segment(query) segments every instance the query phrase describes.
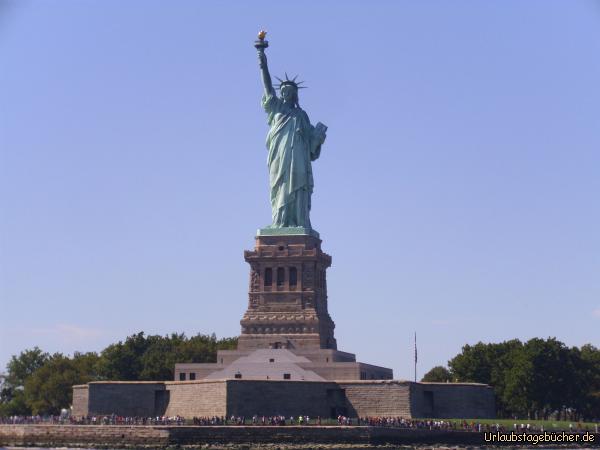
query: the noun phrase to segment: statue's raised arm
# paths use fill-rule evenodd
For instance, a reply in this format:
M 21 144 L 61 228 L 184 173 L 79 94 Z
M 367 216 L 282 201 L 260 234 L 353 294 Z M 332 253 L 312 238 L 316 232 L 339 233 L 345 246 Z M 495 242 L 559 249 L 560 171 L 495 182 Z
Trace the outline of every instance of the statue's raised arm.
M 268 41 L 265 41 L 266 31 L 260 31 L 258 34 L 258 39 L 255 43 L 258 53 L 259 65 L 261 72 L 262 79 L 264 88 L 265 96 L 275 95 L 275 91 L 273 87 L 271 77 L 268 68 L 266 55 L 265 50 L 268 46 Z

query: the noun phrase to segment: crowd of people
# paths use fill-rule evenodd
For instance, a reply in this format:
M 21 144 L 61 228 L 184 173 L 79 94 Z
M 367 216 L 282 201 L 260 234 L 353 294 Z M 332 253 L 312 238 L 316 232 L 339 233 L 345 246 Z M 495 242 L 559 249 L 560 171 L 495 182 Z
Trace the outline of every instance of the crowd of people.
M 203 426 L 301 426 L 362 426 L 400 428 L 426 430 L 485 432 L 541 432 L 545 431 L 543 426 L 526 423 L 514 423 L 511 428 L 497 423 L 483 423 L 465 420 L 459 421 L 424 419 L 407 419 L 400 417 L 369 417 L 353 418 L 341 415 L 334 419 L 301 415 L 286 417 L 282 415 L 269 416 L 255 415 L 250 418 L 243 416 L 229 416 L 195 417 L 188 419 L 181 416 L 134 417 L 114 415 L 74 417 L 67 414 L 48 416 L 16 416 L 0 417 L 0 424 L 52 424 L 75 425 L 121 425 L 132 426 L 157 425 L 180 426 L 186 425 Z M 593 431 L 580 424 L 574 425 L 570 424 L 569 431 L 592 431 L 598 432 L 598 424 Z
M 216 425 L 235 425 L 239 426 L 252 425 L 272 426 L 295 425 L 323 425 L 323 420 L 320 416 L 311 419 L 309 416 L 292 416 L 288 417 L 281 415 L 271 416 L 255 415 L 250 418 L 243 416 L 233 416 L 228 418 L 224 417 L 192 417 L 192 425 L 207 425 L 211 426 Z
M 544 425 L 538 425 L 527 423 L 515 423 L 510 427 L 497 423 L 483 423 L 465 420 L 455 421 L 444 420 L 406 419 L 399 417 L 367 417 L 358 419 L 358 425 L 368 426 L 387 427 L 432 430 L 457 431 L 484 432 L 500 432 L 504 433 L 512 431 L 520 433 L 534 433 L 548 431 L 544 429 Z M 598 433 L 598 423 L 592 429 L 579 423 L 575 425 L 569 423 L 569 431 L 573 432 L 592 431 Z
M 505 431 L 505 428 L 499 424 L 485 424 L 473 421 L 469 422 L 465 420 L 459 421 L 413 419 L 407 419 L 400 417 L 367 417 L 358 419 L 358 425 L 370 426 L 387 427 L 433 430 L 456 431 L 473 431 L 477 432 L 490 431 Z
M 0 416 L 0 424 L 19 424 L 17 425 L 25 424 L 68 424 L 71 422 L 67 419 L 66 419 L 61 416 L 41 416 L 37 415 L 31 416 Z
M 35 416 L 14 416 L 0 417 L 0 424 L 46 424 L 69 425 L 189 425 L 183 417 L 179 416 L 133 417 L 120 416 L 114 415 L 76 417 L 67 415 Z

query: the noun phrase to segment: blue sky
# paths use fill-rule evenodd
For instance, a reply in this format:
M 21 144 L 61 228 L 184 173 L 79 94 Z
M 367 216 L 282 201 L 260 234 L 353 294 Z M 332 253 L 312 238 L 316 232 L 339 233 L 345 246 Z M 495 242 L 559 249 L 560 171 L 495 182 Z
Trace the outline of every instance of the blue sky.
M 600 3 L 593 0 L 321 2 L 0 1 L 0 307 L 0 368 L 15 354 L 36 344 L 50 352 L 96 351 L 135 332 L 236 335 L 247 302 L 248 268 L 242 250 L 252 248 L 254 232 L 270 222 L 265 140 L 267 126 L 260 106 L 261 86 L 253 40 L 261 27 L 269 30 L 269 62 L 273 75 L 299 74 L 308 87 L 299 100 L 313 122 L 321 121 L 330 128 L 320 159 L 314 163 L 315 187 L 311 219 L 334 263 L 328 274 L 329 302 L 340 350 L 355 352 L 361 361 L 393 367 L 396 378 L 412 378 L 412 335 L 418 333 L 420 374 L 456 355 L 464 344 L 554 336 L 569 345 L 600 344 Z

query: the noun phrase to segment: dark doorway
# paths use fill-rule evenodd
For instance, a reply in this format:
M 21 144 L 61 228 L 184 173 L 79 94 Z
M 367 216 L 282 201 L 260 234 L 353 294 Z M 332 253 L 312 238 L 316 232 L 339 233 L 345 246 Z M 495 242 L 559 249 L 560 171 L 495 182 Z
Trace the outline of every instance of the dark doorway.
M 159 416 L 163 416 L 166 411 L 169 402 L 170 394 L 169 390 L 156 390 L 154 398 L 154 415 Z
M 330 418 L 336 418 L 340 415 L 347 416 L 348 412 L 346 405 L 346 398 L 344 389 L 327 389 L 326 392 L 327 400 L 330 406 Z
M 423 392 L 424 396 L 424 412 L 423 410 L 424 417 L 430 418 L 435 417 L 434 412 L 434 398 L 433 391 L 425 391 Z

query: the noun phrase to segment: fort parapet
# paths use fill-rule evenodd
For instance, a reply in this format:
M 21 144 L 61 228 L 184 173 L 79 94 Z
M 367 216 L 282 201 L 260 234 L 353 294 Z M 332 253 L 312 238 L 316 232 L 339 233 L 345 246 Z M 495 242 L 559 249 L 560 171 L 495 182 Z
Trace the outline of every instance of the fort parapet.
M 335 417 L 339 415 L 353 417 L 460 418 L 493 418 L 495 413 L 493 390 L 486 385 L 461 383 L 420 383 L 390 380 L 304 381 L 227 379 L 178 382 L 94 382 L 74 387 L 73 416 L 117 414 L 123 416 L 176 416 L 191 417 L 269 416 L 282 415 L 286 416 Z

